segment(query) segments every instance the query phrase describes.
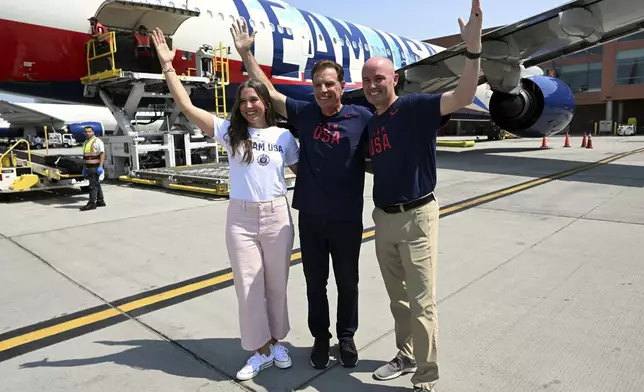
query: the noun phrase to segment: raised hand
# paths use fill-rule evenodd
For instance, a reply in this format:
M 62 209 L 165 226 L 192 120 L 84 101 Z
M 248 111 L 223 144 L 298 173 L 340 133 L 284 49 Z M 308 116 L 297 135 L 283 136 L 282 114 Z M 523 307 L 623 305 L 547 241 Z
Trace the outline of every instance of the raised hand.
M 458 21 L 463 39 L 466 43 L 469 50 L 472 51 L 479 52 L 481 48 L 482 22 L 482 12 L 480 4 L 480 0 L 472 0 L 472 5 L 470 17 L 466 25 L 463 20 L 463 19 L 459 17 Z
M 249 36 L 247 26 L 245 20 L 241 19 L 237 19 L 236 23 L 233 23 L 230 29 L 232 35 L 234 40 L 234 44 L 238 53 L 242 54 L 242 53 L 250 51 L 250 49 L 254 41 L 254 38 L 256 34 L 255 30 L 251 36 Z
M 153 42 L 156 49 L 157 55 L 162 67 L 171 66 L 176 54 L 176 49 L 170 49 L 166 41 L 162 31 L 158 27 L 151 31 L 151 37 Z

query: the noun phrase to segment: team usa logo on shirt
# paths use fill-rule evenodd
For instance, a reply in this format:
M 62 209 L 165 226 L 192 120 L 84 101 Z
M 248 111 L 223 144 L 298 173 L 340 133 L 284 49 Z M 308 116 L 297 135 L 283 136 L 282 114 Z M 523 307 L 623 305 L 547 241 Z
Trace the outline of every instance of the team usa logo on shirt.
M 371 156 L 376 155 L 391 148 L 385 125 L 376 129 L 370 136 L 369 145 L 369 152 Z
M 265 154 L 261 154 L 258 158 L 257 160 L 258 164 L 262 166 L 266 166 L 270 161 L 270 160 L 269 156 Z
M 267 150 L 272 152 L 273 151 L 278 151 L 283 154 L 284 150 L 282 146 L 278 144 L 261 142 L 253 141 L 253 149 L 259 151 L 265 151 Z
M 324 125 L 318 125 L 315 129 L 312 137 L 316 140 L 320 140 L 326 143 L 336 144 L 340 144 L 340 138 L 339 129 L 337 124 L 328 124 L 331 129 L 327 128 L 326 124 Z

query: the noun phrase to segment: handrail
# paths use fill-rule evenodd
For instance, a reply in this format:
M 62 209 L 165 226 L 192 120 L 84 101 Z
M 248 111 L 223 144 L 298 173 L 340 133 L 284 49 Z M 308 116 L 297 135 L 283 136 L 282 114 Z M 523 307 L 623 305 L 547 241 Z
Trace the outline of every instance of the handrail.
M 114 55 L 117 51 L 116 42 L 116 34 L 113 30 L 103 34 L 97 35 L 90 39 L 86 44 L 86 56 L 88 72 L 88 76 L 92 74 L 90 64 L 91 61 L 100 58 L 111 56 L 112 72 L 116 72 L 116 68 Z M 109 37 L 109 52 L 104 53 L 97 55 L 96 52 L 96 42 L 103 39 Z M 90 56 L 90 45 L 92 49 L 93 55 L 94 56 Z
M 220 70 L 222 73 L 222 83 L 227 86 L 230 82 L 229 73 L 229 69 L 228 48 L 223 46 L 223 42 L 219 41 L 219 45 L 216 49 L 216 52 L 219 52 L 219 57 L 215 56 L 215 71 Z M 224 58 L 224 50 L 226 54 Z M 216 59 L 219 58 L 219 61 Z
M 12 151 L 18 145 L 23 142 L 27 144 L 27 148 L 28 156 L 29 167 L 31 167 L 31 161 L 30 146 L 29 142 L 25 139 L 20 139 L 15 143 L 0 156 L 0 169 L 2 169 L 3 165 L 2 163 L 6 155 Z

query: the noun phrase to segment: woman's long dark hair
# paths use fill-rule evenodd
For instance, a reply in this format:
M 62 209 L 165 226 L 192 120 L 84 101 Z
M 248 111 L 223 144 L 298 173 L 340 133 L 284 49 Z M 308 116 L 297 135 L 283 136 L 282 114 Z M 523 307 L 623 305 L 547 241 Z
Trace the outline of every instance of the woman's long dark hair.
M 245 146 L 242 162 L 249 164 L 253 161 L 252 143 L 248 129 L 249 124 L 242 114 L 240 109 L 241 101 L 241 93 L 244 88 L 253 88 L 263 103 L 265 108 L 265 116 L 268 126 L 272 126 L 276 125 L 276 116 L 274 112 L 269 90 L 261 81 L 250 78 L 241 84 L 237 90 L 235 103 L 231 112 L 230 125 L 228 135 L 233 158 L 241 145 Z

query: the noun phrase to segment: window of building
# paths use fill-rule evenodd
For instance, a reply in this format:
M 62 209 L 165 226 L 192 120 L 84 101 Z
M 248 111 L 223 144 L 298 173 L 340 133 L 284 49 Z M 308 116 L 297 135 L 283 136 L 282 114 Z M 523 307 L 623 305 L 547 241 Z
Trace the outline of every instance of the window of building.
M 622 38 L 617 41 L 619 42 L 625 42 L 639 40 L 644 40 L 644 32 L 637 32 L 639 33 L 632 34 L 628 36 Z
M 615 70 L 615 85 L 644 84 L 644 48 L 638 48 L 636 49 L 617 51 Z
M 558 78 L 567 83 L 571 90 L 575 93 L 581 92 L 600 91 L 602 82 L 602 66 L 600 62 L 561 66 L 557 70 Z
M 583 50 L 569 55 L 564 57 L 565 58 L 574 58 L 585 57 L 593 55 L 602 55 L 603 53 L 603 45 L 599 45 L 601 46 L 598 46 Z

